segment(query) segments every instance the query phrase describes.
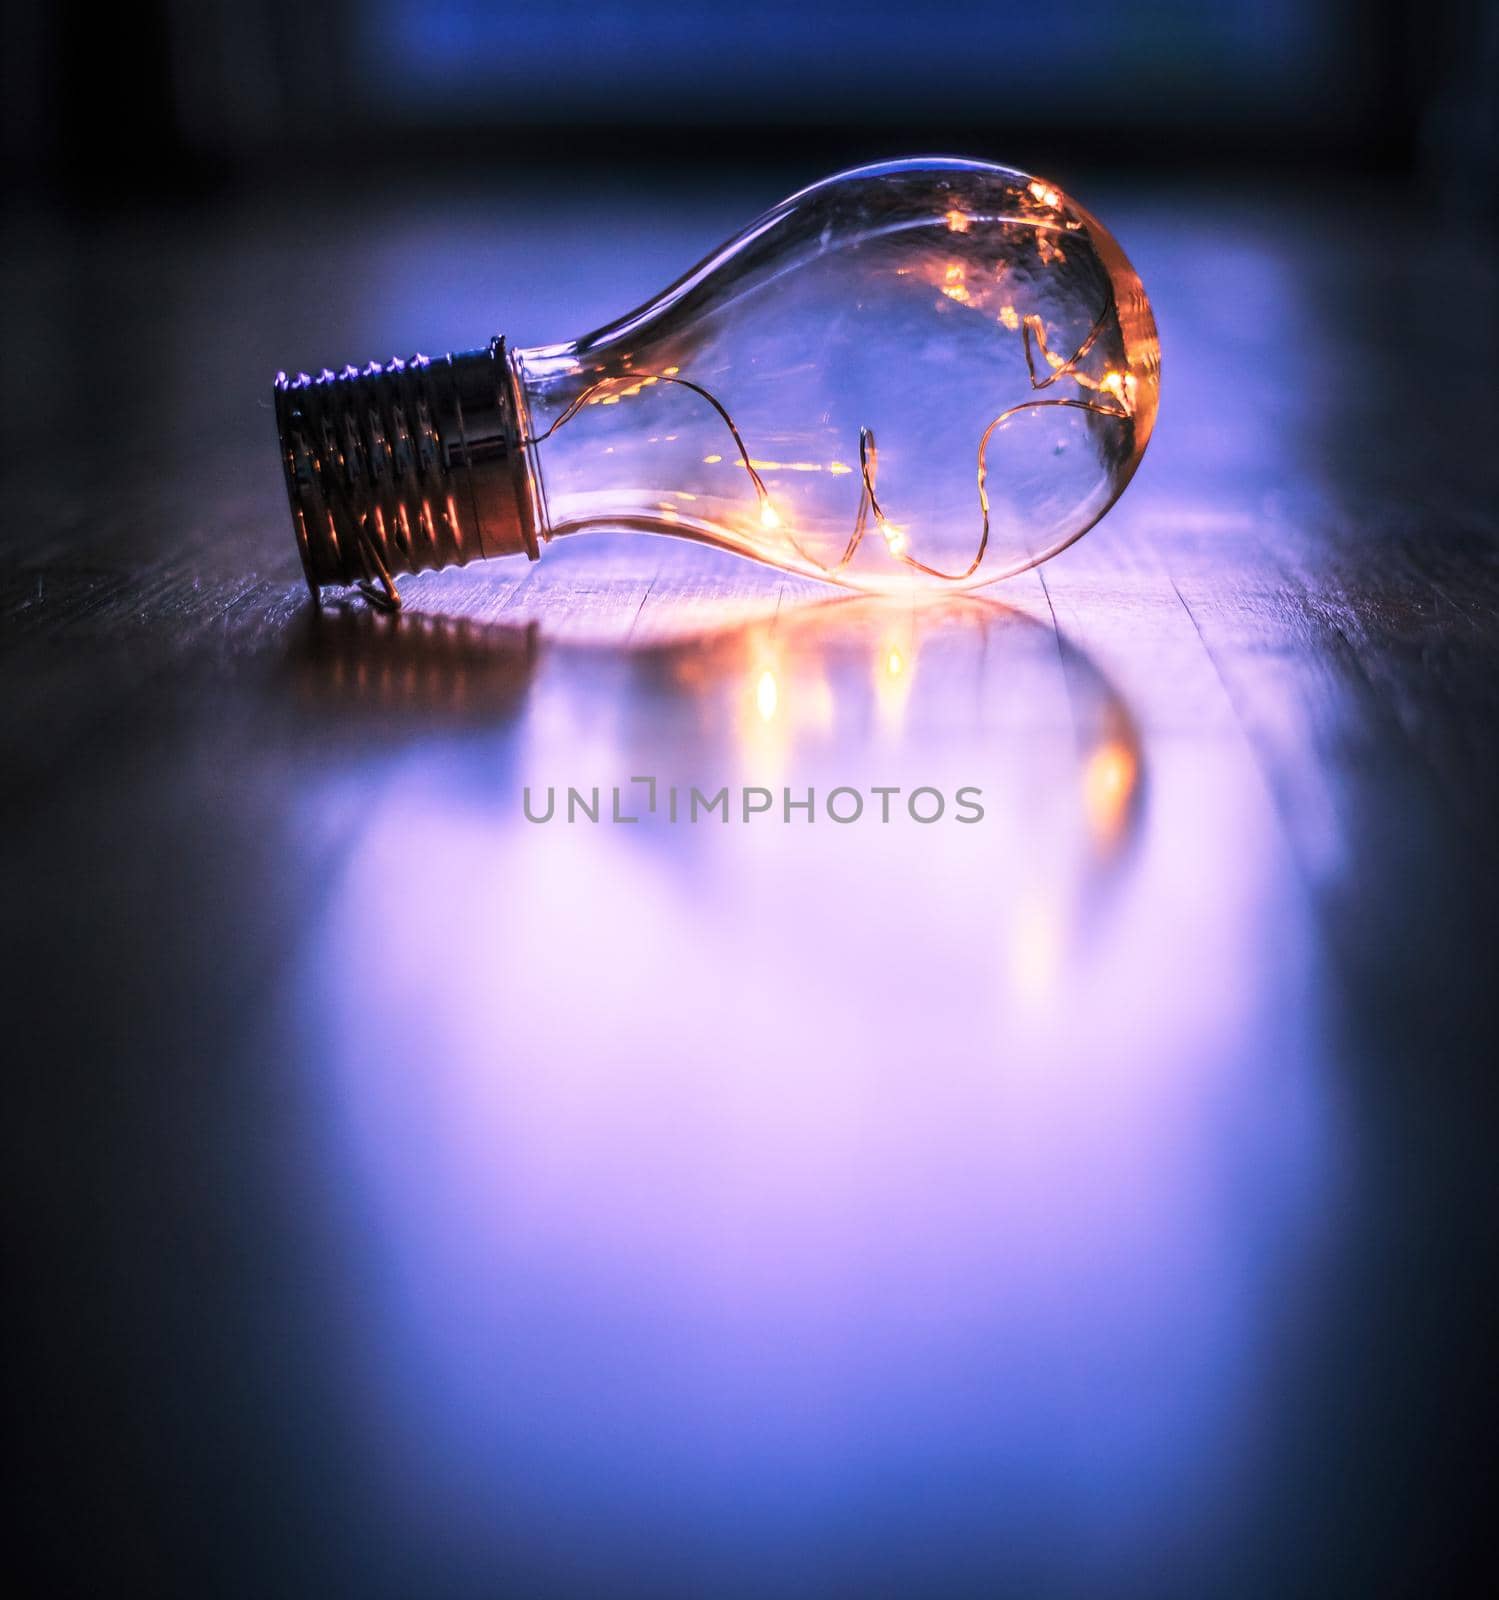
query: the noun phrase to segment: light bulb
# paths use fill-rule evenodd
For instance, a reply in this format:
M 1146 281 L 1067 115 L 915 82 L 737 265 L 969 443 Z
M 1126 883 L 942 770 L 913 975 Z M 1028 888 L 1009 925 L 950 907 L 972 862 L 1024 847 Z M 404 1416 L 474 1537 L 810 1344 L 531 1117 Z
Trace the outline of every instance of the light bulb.
M 1139 278 L 1106 228 L 1052 185 L 1007 168 L 966 160 L 925 157 L 860 168 L 809 187 L 767 212 L 649 304 L 575 342 L 509 351 L 501 337 L 478 351 L 276 379 L 276 414 L 298 543 L 310 585 L 359 583 L 375 600 L 397 604 L 394 576 L 523 551 L 535 560 L 550 539 L 589 530 L 628 529 L 694 539 L 801 574 L 871 590 L 975 587 L 1029 568 L 1064 548 L 1099 520 L 1128 483 L 1148 443 L 1158 406 L 1159 348 L 1152 313 Z

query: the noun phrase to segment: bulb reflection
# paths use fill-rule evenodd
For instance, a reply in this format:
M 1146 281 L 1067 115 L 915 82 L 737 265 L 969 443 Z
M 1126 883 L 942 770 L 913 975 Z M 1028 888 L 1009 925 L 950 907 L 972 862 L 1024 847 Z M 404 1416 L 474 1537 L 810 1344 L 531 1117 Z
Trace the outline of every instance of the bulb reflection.
M 1307 1029 L 1316 981 L 1302 909 L 1263 897 L 1262 855 L 1281 846 L 1273 822 L 1229 786 L 1210 793 L 1214 825 L 1234 820 L 1236 851 L 1203 872 L 1221 839 L 1194 831 L 1183 785 L 1150 769 L 1130 712 L 1097 669 L 1043 625 L 979 600 L 914 611 L 858 599 L 624 649 L 542 643 L 514 662 L 527 681 L 488 731 L 465 713 L 444 733 L 427 707 L 378 764 L 361 754 L 362 829 L 301 971 L 300 1024 L 321 1041 L 335 1171 L 361 1244 L 350 1336 L 375 1453 L 404 1463 L 391 1518 L 461 1519 L 474 1566 L 587 1541 L 605 1571 L 644 1543 L 670 1553 L 662 1587 L 773 1590 L 787 1569 L 847 1588 L 899 1569 L 902 1549 L 939 1540 L 974 1564 L 952 1586 L 1081 1549 L 1084 1585 L 1161 1554 L 1184 1518 L 1201 1529 L 1230 1513 L 1220 1492 L 1252 1458 L 1268 1350 L 1315 1239 L 1333 1139 Z M 984 786 L 984 826 L 757 822 L 524 824 L 517 785 L 609 782 L 639 773 L 679 782 Z M 381 973 L 381 1024 L 370 1029 L 367 974 Z M 357 622 L 397 641 L 409 618 Z

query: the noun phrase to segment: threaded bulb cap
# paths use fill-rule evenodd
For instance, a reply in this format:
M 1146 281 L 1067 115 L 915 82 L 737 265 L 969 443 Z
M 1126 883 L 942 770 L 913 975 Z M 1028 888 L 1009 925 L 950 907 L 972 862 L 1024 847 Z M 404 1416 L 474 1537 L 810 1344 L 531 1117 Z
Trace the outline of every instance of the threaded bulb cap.
M 394 603 L 393 577 L 524 551 L 537 558 L 538 499 L 522 432 L 515 380 L 499 338 L 483 349 L 431 359 L 421 355 L 311 376 L 278 374 L 274 390 L 278 435 L 298 547 L 311 591 L 330 584 L 379 584 Z

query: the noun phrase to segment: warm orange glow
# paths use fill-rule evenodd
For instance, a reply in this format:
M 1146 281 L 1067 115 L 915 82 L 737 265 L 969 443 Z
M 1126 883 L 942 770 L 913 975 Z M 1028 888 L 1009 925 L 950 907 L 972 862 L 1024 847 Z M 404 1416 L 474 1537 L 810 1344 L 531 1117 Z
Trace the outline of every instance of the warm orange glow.
M 1089 822 L 1096 836 L 1106 843 L 1112 843 L 1122 832 L 1136 784 L 1138 773 L 1137 759 L 1130 746 L 1114 738 L 1101 745 L 1088 759 L 1083 778 L 1084 802 Z
M 1020 324 L 1020 318 L 1013 304 L 1006 304 L 1000 308 L 999 320 L 1006 328 L 1012 331 L 1018 331 Z
M 768 499 L 761 503 L 760 518 L 762 526 L 768 530 L 778 529 L 781 525 L 781 518 Z
M 762 719 L 767 722 L 773 719 L 776 713 L 779 698 L 777 682 L 773 672 L 767 669 L 761 676 L 756 691 L 756 705 Z
M 950 231 L 960 233 L 967 232 L 971 225 L 972 219 L 963 211 L 956 209 L 951 209 L 945 215 L 945 220 Z
M 1039 180 L 1033 180 L 1028 186 L 1030 194 L 1040 203 L 1048 207 L 1055 208 L 1060 204 L 1061 197 L 1059 191 Z
M 912 621 L 908 618 L 895 621 L 882 633 L 870 661 L 872 684 L 881 725 L 889 731 L 898 730 L 904 719 L 916 669 L 918 642 Z
M 888 521 L 882 518 L 879 522 L 879 530 L 884 538 L 891 555 L 900 556 L 906 548 L 906 538 L 904 532 Z
M 964 284 L 965 272 L 963 265 L 955 262 L 948 265 L 945 270 L 942 291 L 949 298 L 960 303 L 967 303 L 971 296 Z

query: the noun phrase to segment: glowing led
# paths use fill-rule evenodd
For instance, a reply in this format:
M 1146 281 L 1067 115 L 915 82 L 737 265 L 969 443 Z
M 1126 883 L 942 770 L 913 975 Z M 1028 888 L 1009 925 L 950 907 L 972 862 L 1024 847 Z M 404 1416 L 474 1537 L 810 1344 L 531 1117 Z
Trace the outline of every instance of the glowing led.
M 1125 375 L 1116 371 L 1108 371 L 1099 382 L 1100 390 L 1112 394 L 1122 406 L 1129 407 L 1129 401 L 1127 379 Z

